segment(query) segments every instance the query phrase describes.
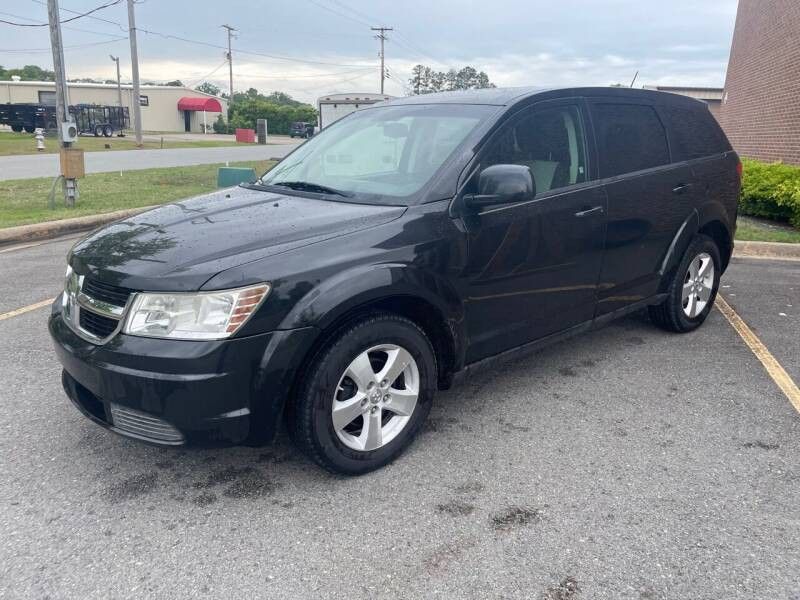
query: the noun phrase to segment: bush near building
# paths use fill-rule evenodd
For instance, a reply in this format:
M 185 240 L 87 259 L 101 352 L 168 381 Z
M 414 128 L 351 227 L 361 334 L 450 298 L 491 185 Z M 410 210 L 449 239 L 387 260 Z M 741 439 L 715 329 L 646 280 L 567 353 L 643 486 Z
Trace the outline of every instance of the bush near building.
M 231 129 L 242 128 L 255 129 L 257 119 L 263 118 L 268 120 L 268 133 L 287 135 L 292 122 L 299 121 L 317 123 L 317 110 L 310 105 L 302 104 L 296 106 L 280 104 L 257 98 L 250 98 L 235 102 L 230 112 L 229 125 Z
M 748 159 L 743 159 L 744 167 L 742 189 L 739 205 L 742 214 L 789 222 L 794 226 L 800 228 L 800 167 L 777 163 L 770 164 Z

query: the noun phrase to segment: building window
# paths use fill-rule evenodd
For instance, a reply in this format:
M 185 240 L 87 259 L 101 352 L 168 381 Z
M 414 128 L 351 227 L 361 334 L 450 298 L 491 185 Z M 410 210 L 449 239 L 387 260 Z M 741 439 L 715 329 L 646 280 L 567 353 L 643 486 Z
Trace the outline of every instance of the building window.
M 56 91 L 39 91 L 38 96 L 39 104 L 46 105 L 50 105 L 54 106 L 56 103 Z

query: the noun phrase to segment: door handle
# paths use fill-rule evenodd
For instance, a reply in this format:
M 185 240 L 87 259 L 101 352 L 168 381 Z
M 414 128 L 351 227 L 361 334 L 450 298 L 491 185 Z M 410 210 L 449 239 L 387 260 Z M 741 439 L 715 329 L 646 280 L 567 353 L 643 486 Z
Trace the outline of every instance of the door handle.
M 592 215 L 599 214 L 604 214 L 604 206 L 597 206 L 595 207 L 586 209 L 582 211 L 575 213 L 575 217 L 580 218 L 584 218 Z
M 692 187 L 692 184 L 681 184 L 673 188 L 672 192 L 675 194 L 681 194 L 685 191 Z

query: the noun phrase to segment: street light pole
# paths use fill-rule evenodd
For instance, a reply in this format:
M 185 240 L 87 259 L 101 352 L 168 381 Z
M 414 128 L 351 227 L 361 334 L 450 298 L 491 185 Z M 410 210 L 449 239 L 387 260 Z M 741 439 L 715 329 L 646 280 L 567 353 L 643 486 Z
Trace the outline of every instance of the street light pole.
M 118 102 L 120 107 L 123 108 L 123 103 L 121 86 L 120 63 L 119 65 L 120 58 L 109 55 L 112 61 L 116 63 L 117 86 L 118 88 Z
M 143 147 L 142 134 L 141 111 L 140 89 L 138 56 L 134 7 L 134 0 L 127 0 L 129 28 L 129 35 L 131 51 L 131 62 L 133 86 L 133 96 L 132 101 L 134 116 L 135 138 L 137 147 Z

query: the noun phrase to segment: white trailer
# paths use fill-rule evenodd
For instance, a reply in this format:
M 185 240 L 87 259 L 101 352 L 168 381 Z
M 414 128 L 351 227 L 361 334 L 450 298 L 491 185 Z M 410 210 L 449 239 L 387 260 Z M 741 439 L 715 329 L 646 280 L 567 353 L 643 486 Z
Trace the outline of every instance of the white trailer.
M 355 111 L 362 107 L 393 99 L 393 96 L 383 94 L 363 93 L 348 93 L 344 94 L 331 94 L 318 98 L 319 126 L 320 130 L 326 127 L 341 118 Z

